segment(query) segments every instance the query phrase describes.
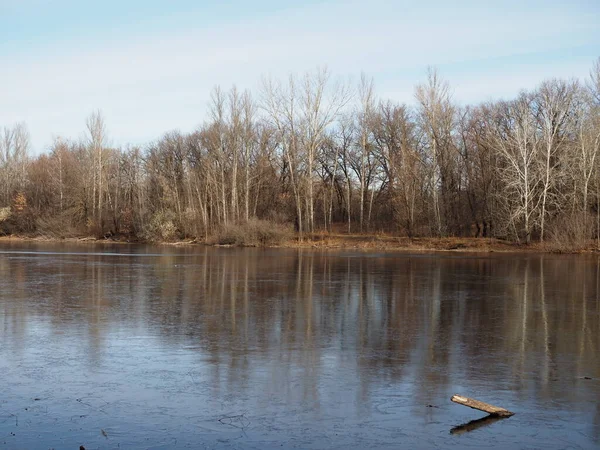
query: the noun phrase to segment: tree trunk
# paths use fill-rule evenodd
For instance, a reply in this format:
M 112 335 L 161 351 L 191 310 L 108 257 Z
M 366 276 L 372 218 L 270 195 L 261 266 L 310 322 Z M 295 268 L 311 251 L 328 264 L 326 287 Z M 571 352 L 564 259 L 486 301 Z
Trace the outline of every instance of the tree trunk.
M 351 193 L 350 180 L 348 175 L 346 180 L 347 190 L 347 212 L 348 234 L 352 233 L 351 232 Z

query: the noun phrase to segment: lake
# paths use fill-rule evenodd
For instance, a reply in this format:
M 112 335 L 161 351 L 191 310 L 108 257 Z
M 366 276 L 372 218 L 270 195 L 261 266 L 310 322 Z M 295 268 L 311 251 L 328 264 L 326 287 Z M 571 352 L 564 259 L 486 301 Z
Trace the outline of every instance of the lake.
M 307 449 L 388 448 L 600 448 L 600 263 L 597 255 L 564 256 L 529 254 L 424 254 L 336 252 L 297 250 L 2 242 L 0 248 L 0 449 L 139 448 Z M 504 420 L 471 422 L 486 415 L 449 401 L 452 394 L 461 394 L 512 410 L 517 415 Z

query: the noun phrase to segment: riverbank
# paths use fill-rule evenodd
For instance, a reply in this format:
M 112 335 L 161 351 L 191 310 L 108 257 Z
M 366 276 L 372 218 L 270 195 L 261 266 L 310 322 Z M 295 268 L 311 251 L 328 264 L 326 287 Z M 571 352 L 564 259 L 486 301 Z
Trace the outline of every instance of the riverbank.
M 399 237 L 386 235 L 314 233 L 306 236 L 300 241 L 297 236 L 275 244 L 270 244 L 262 246 L 269 248 L 288 248 L 330 250 L 383 251 L 416 252 L 506 252 L 565 253 L 597 253 L 596 241 L 590 241 L 586 248 L 572 249 L 558 248 L 552 243 L 542 243 L 522 244 L 491 238 L 454 237 L 442 238 L 429 238 L 423 237 L 417 238 Z M 57 242 L 80 243 L 109 244 L 148 244 L 178 246 L 198 245 L 203 246 L 232 247 L 236 245 L 219 245 L 197 240 L 188 240 L 157 242 L 150 242 L 122 237 L 103 239 L 88 236 L 64 238 L 60 239 L 51 237 L 18 235 L 0 236 L 0 242 Z

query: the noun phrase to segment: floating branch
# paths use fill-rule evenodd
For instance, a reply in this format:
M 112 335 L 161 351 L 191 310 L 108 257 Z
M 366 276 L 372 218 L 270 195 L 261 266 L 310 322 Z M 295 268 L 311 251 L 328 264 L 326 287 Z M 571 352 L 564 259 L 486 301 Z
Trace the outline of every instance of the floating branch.
M 514 413 L 503 408 L 494 406 L 477 400 L 462 396 L 454 395 L 451 399 L 453 402 L 478 410 L 485 412 L 493 416 L 504 417 L 509 417 L 515 414 Z

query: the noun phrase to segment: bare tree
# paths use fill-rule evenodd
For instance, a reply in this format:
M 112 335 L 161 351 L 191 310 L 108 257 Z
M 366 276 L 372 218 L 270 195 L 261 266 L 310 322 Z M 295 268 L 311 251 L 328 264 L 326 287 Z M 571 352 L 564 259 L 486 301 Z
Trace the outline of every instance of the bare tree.
M 103 194 L 103 178 L 104 156 L 104 146 L 106 145 L 107 133 L 104 118 L 101 112 L 98 110 L 92 113 L 86 120 L 87 135 L 89 148 L 92 155 L 93 163 L 93 203 L 94 219 L 101 233 L 103 226 L 102 222 Z
M 59 209 L 61 213 L 64 212 L 65 204 L 65 157 L 68 153 L 68 143 L 62 138 L 58 137 L 55 140 L 51 150 L 51 155 L 55 161 L 53 173 L 54 183 L 58 191 L 59 201 Z
M 545 220 L 550 203 L 556 206 L 555 184 L 559 176 L 557 169 L 563 160 L 561 153 L 564 149 L 567 136 L 568 121 L 573 120 L 573 112 L 572 107 L 578 84 L 557 80 L 543 82 L 535 95 L 536 110 L 534 113 L 536 117 L 541 136 L 541 140 L 539 149 L 541 180 L 540 240 L 544 241 Z
M 428 162 L 430 167 L 430 184 L 437 235 L 441 236 L 446 232 L 447 221 L 443 220 L 443 214 L 447 215 L 452 205 L 440 204 L 444 201 L 448 201 L 452 191 L 454 181 L 453 174 L 454 151 L 452 134 L 455 118 L 455 111 L 451 101 L 449 84 L 441 79 L 436 69 L 429 68 L 427 83 L 417 86 L 415 95 L 419 105 L 419 112 L 420 122 L 426 145 Z
M 593 65 L 586 88 L 582 93 L 584 99 L 581 103 L 582 108 L 582 117 L 579 122 L 578 132 L 579 162 L 580 170 L 583 180 L 583 203 L 584 219 L 587 224 L 588 200 L 588 194 L 590 182 L 593 174 L 596 173 L 596 184 L 598 184 L 599 172 L 597 164 L 599 159 L 600 145 L 600 58 L 598 58 Z M 596 185 L 597 233 L 598 248 L 600 248 L 600 188 Z
M 244 217 L 247 222 L 250 217 L 250 207 L 251 183 L 254 178 L 251 174 L 252 160 L 256 153 L 258 145 L 255 120 L 256 108 L 250 92 L 246 91 L 243 95 L 241 100 L 242 116 L 242 138 L 244 173 Z
M 539 158 L 540 148 L 539 138 L 535 129 L 535 118 L 532 113 L 532 96 L 523 92 L 516 101 L 508 103 L 500 103 L 496 109 L 496 117 L 491 136 L 493 145 L 503 163 L 498 168 L 498 175 L 501 179 L 506 189 L 501 195 L 510 202 L 509 219 L 510 224 L 516 228 L 516 223 L 522 223 L 526 242 L 531 242 L 535 216 L 541 199 L 539 193 L 540 175 L 536 164 Z
M 400 220 L 407 234 L 413 237 L 416 219 L 417 200 L 420 196 L 421 188 L 426 181 L 423 177 L 423 161 L 418 149 L 418 144 L 416 136 L 416 125 L 406 105 L 395 105 L 389 102 L 379 104 L 374 127 L 374 137 L 379 160 L 385 176 L 383 183 L 389 194 L 394 220 Z
M 307 185 L 308 189 L 307 210 L 307 222 L 309 231 L 314 231 L 314 186 L 313 177 L 317 152 L 321 147 L 326 137 L 326 131 L 336 120 L 341 109 L 347 104 L 351 97 L 350 91 L 343 83 L 331 83 L 329 70 L 324 69 L 318 69 L 313 73 L 306 73 L 303 78 L 302 87 L 300 95 L 300 121 L 301 138 L 307 161 Z
M 226 97 L 222 90 L 218 86 L 213 89 L 211 95 L 210 112 L 213 122 L 212 129 L 215 135 L 214 149 L 212 153 L 215 164 L 218 168 L 219 183 L 214 185 L 214 189 L 220 186 L 216 194 L 220 199 L 220 206 L 222 223 L 227 224 L 229 220 L 229 204 L 227 198 L 227 129 L 226 106 Z M 214 178 L 215 184 L 218 179 Z
M 240 156 L 243 136 L 243 125 L 242 121 L 243 109 L 241 97 L 235 85 L 229 93 L 229 109 L 228 138 L 229 148 L 227 148 L 228 155 L 224 155 L 224 159 L 230 159 L 231 169 L 231 180 L 230 187 L 231 209 L 230 215 L 234 221 L 239 221 L 238 186 L 238 168 L 240 160 Z
M 374 81 L 363 73 L 359 85 L 358 94 L 360 101 L 360 108 L 357 113 L 358 119 L 358 127 L 360 134 L 360 169 L 359 173 L 360 187 L 360 216 L 359 220 L 361 234 L 364 229 L 364 207 L 366 191 L 367 166 L 368 150 L 369 141 L 373 119 L 374 106 L 375 102 L 374 93 Z
M 489 129 L 493 127 L 493 105 L 485 104 L 475 108 L 466 107 L 461 113 L 459 122 L 460 136 L 459 152 L 461 156 L 465 179 L 464 186 L 468 208 L 471 214 L 471 218 L 476 227 L 476 237 L 490 237 L 494 212 L 494 203 L 497 192 L 498 179 L 496 170 L 498 164 L 495 152 L 488 137 Z
M 12 201 L 14 195 L 19 192 L 23 192 L 27 183 L 27 167 L 29 160 L 29 153 L 30 141 L 28 129 L 24 123 L 19 123 L 11 127 L 5 127 L 0 135 L 0 175 L 3 181 L 3 189 L 0 196 L 0 204 L 9 205 Z
M 351 116 L 346 115 L 342 117 L 339 123 L 336 139 L 337 154 L 339 159 L 339 166 L 343 174 L 345 183 L 345 196 L 347 231 L 350 234 L 352 230 L 352 186 L 353 182 L 352 175 L 352 157 L 351 150 L 354 140 L 356 130 L 354 121 Z
M 302 240 L 305 229 L 303 222 L 302 205 L 302 180 L 303 176 L 302 159 L 298 143 L 299 139 L 297 125 L 299 121 L 297 83 L 294 77 L 290 76 L 286 86 L 271 79 L 263 79 L 263 92 L 262 107 L 266 112 L 269 121 L 277 132 L 277 138 L 281 147 L 286 162 L 294 197 L 296 216 L 295 222 L 299 237 Z
M 578 121 L 577 134 L 578 144 L 577 146 L 578 150 L 575 161 L 577 162 L 578 174 L 581 180 L 582 204 L 582 209 L 584 216 L 584 220 L 587 224 L 587 217 L 589 205 L 588 200 L 591 180 L 594 173 L 597 169 L 597 162 L 600 149 L 600 122 L 598 114 L 594 114 L 589 106 L 584 106 L 581 119 Z

